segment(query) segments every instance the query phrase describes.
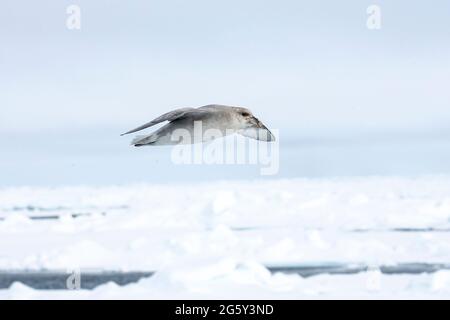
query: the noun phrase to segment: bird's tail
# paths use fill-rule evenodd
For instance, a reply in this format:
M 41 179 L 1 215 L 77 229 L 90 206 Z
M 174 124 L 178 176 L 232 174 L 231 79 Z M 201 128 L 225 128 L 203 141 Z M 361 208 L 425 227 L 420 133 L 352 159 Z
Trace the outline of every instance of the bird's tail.
M 137 136 L 132 140 L 131 145 L 138 147 L 152 144 L 157 140 L 158 136 L 156 133 L 153 133 L 149 135 L 141 135 Z

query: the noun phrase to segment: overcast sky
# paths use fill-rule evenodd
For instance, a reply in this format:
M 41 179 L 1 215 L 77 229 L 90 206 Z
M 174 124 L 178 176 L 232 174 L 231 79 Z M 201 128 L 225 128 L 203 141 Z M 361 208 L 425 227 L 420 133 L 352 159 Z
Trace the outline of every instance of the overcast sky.
M 271 127 L 289 130 L 328 129 L 365 129 L 443 127 L 450 125 L 450 4 L 449 0 L 421 1 L 360 1 L 237 0 L 217 1 L 206 0 L 132 1 L 45 1 L 2 0 L 0 14 L 0 132 L 10 132 L 83 130 L 87 132 L 96 128 L 117 128 L 118 132 L 138 125 L 172 108 L 217 103 L 247 106 Z M 66 6 L 77 3 L 81 9 L 81 30 L 67 30 L 66 25 Z M 366 8 L 373 2 L 381 6 L 381 30 L 368 30 Z

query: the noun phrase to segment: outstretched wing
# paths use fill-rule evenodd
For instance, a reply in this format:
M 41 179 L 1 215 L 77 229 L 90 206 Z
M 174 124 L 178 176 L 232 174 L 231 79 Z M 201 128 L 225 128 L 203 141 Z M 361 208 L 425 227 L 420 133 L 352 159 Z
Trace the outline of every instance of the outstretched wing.
M 128 134 L 136 132 L 147 128 L 162 122 L 167 121 L 173 121 L 177 119 L 181 118 L 187 115 L 188 114 L 195 112 L 202 112 L 197 109 L 193 108 L 181 108 L 169 112 L 164 114 L 149 122 L 141 126 L 122 134 L 122 136 Z

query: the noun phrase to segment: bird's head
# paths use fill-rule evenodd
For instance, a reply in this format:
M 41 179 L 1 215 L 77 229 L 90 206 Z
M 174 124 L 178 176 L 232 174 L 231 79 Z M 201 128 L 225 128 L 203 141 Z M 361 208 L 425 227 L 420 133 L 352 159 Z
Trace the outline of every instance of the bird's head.
M 249 136 L 255 138 L 259 140 L 270 141 L 274 141 L 275 139 L 274 135 L 270 131 L 260 120 L 255 117 L 249 109 L 241 107 L 235 107 L 235 114 L 238 121 L 241 126 L 241 131 L 244 135 Z

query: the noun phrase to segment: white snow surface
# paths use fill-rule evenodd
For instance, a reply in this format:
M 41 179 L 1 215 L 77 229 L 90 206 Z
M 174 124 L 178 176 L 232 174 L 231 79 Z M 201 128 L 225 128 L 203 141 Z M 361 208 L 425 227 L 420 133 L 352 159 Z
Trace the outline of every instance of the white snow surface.
M 85 299 L 147 298 L 151 299 L 178 298 L 262 298 L 266 299 L 369 298 L 450 298 L 450 271 L 416 275 L 387 275 L 380 272 L 377 266 L 401 263 L 450 263 L 450 225 L 450 176 L 425 176 L 412 178 L 398 177 L 378 177 L 211 182 L 194 184 L 131 185 L 100 187 L 60 187 L 56 188 L 26 187 L 0 189 L 0 258 L 0 270 L 72 270 L 77 268 L 89 270 L 157 271 L 154 276 L 122 287 L 110 282 L 93 290 L 35 290 L 15 282 L 8 290 L 0 290 L 1 299 Z M 305 278 L 292 274 L 270 273 L 266 266 L 288 266 L 331 263 L 369 264 L 369 271 L 351 275 L 321 275 Z M 57 215 L 62 218 L 54 220 L 36 220 L 29 217 Z M 406 228 L 420 229 L 415 232 L 394 232 Z M 429 227 L 440 232 L 428 232 Z M 75 218 L 71 214 L 85 214 Z

